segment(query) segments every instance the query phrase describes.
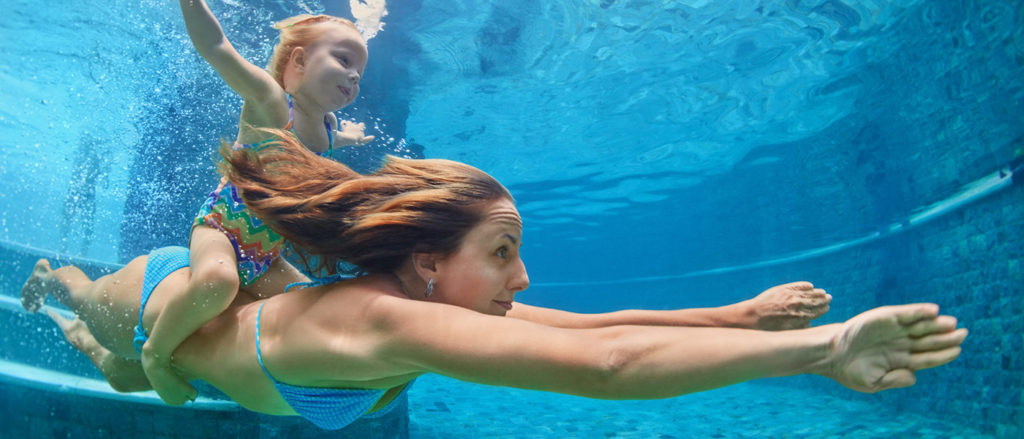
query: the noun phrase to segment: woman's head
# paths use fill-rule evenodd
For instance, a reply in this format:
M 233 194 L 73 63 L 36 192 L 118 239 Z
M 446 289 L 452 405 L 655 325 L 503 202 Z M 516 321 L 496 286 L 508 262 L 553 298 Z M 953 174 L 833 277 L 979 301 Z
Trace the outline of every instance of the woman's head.
M 365 41 L 353 23 L 348 20 L 327 15 L 298 15 L 275 24 L 275 28 L 281 30 L 280 39 L 272 54 L 267 69 L 282 88 L 290 93 L 316 102 L 325 111 L 332 111 L 350 104 L 358 94 L 360 80 L 366 65 L 368 54 Z
M 522 221 L 511 199 L 500 198 L 487 204 L 483 219 L 467 233 L 453 252 L 444 254 L 428 253 L 414 254 L 402 280 L 404 286 L 415 291 L 406 291 L 413 299 L 422 297 L 416 289 L 430 281 L 434 287 L 429 300 L 454 305 L 492 315 L 504 315 L 512 308 L 515 294 L 529 287 L 529 280 L 526 269 L 518 251 L 522 242 Z
M 330 269 L 338 259 L 349 262 L 369 272 L 394 272 L 414 253 L 450 254 L 456 251 L 467 234 L 487 217 L 490 207 L 498 200 L 512 201 L 511 193 L 491 176 L 471 166 L 447 160 L 413 160 L 389 157 L 380 169 L 368 175 L 361 175 L 342 164 L 317 156 L 306 149 L 289 133 L 278 130 L 266 130 L 282 140 L 258 152 L 246 149 L 234 150 L 225 145 L 221 150 L 225 158 L 220 170 L 239 188 L 247 207 L 282 235 L 310 253 L 324 256 L 324 263 Z

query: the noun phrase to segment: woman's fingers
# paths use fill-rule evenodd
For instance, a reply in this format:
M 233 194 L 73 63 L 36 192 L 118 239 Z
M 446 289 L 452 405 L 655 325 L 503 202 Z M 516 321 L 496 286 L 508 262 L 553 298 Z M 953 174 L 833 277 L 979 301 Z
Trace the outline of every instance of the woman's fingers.
M 878 382 L 878 390 L 882 390 L 894 388 L 900 388 L 912 386 L 916 383 L 916 376 L 913 370 L 907 369 L 895 369 L 885 374 Z
M 926 318 L 916 322 L 908 327 L 908 334 L 913 337 L 922 337 L 933 334 L 944 333 L 952 331 L 956 328 L 957 322 L 955 317 L 945 315 L 932 319 Z
M 914 304 L 895 306 L 897 312 L 896 316 L 900 324 L 905 325 L 911 325 L 923 319 L 937 317 L 939 308 L 938 305 L 927 303 Z
M 938 334 L 934 334 L 912 340 L 911 351 L 913 353 L 936 351 L 958 346 L 964 341 L 968 333 L 967 329 L 961 328 L 961 329 Z
M 914 370 L 918 370 L 936 367 L 950 362 L 957 358 L 961 351 L 959 345 L 941 350 L 916 353 L 911 354 L 908 367 Z

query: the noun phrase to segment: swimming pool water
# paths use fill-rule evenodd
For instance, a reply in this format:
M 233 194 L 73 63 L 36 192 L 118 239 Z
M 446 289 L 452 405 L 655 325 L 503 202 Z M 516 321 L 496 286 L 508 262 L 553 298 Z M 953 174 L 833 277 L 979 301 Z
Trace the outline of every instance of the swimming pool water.
M 382 30 L 369 42 L 370 60 L 358 101 L 338 116 L 365 122 L 379 141 L 347 152 L 343 161 L 365 172 L 385 154 L 462 160 L 490 172 L 511 189 L 525 221 L 523 254 L 533 286 L 519 296 L 523 302 L 587 312 L 632 308 L 715 306 L 746 299 L 775 284 L 804 279 L 826 288 L 836 298 L 826 322 L 840 321 L 872 306 L 934 300 L 972 331 L 961 358 L 950 366 L 922 373 L 917 387 L 867 397 L 809 377 L 772 380 L 659 402 L 611 403 L 460 384 L 439 378 L 426 379 L 410 393 L 411 435 L 417 437 L 799 437 L 979 436 L 1018 437 L 1024 427 L 1024 294 L 1022 185 L 1008 181 L 1024 155 L 1024 4 L 1011 1 L 744 0 L 740 1 L 567 0 L 506 2 L 405 0 L 389 3 Z M 240 102 L 192 50 L 175 4 L 159 1 L 82 1 L 63 8 L 26 0 L 7 0 L 0 28 L 0 253 L 2 295 L 13 298 L 28 270 L 15 255 L 35 252 L 115 265 L 158 246 L 183 243 L 195 208 L 218 179 L 213 170 L 215 147 L 235 134 Z M 271 22 L 297 13 L 321 11 L 351 17 L 349 2 L 210 2 L 236 48 L 247 58 L 263 63 L 275 39 Z M 92 371 L 65 346 L 26 346 L 37 331 L 54 331 L 40 318 L 12 314 L 0 358 L 88 375 Z M 998 190 L 962 206 L 951 202 L 977 182 L 1006 175 Z M 935 204 L 953 206 L 936 218 L 914 223 Z

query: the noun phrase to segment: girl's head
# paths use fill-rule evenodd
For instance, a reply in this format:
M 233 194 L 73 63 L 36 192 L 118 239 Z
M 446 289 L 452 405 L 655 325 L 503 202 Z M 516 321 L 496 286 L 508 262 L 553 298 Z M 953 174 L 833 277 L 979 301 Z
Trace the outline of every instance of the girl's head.
M 350 104 L 358 94 L 360 80 L 366 65 L 368 54 L 365 41 L 353 23 L 346 19 L 325 15 L 300 15 L 278 22 L 274 27 L 280 30 L 280 41 L 274 49 L 267 69 L 282 88 L 291 94 L 315 103 L 326 112 L 333 111 Z
M 414 160 L 389 157 L 380 169 L 368 175 L 361 175 L 340 163 L 320 157 L 304 148 L 290 133 L 278 130 L 265 130 L 281 139 L 272 146 L 256 152 L 250 149 L 235 150 L 225 145 L 221 151 L 225 159 L 219 169 L 239 189 L 247 206 L 276 231 L 310 253 L 323 255 L 323 265 L 331 269 L 339 259 L 356 265 L 367 272 L 395 272 L 415 253 L 452 254 L 459 248 L 467 234 L 486 219 L 495 203 L 501 201 L 512 207 L 509 191 L 491 176 L 469 165 L 445 160 Z

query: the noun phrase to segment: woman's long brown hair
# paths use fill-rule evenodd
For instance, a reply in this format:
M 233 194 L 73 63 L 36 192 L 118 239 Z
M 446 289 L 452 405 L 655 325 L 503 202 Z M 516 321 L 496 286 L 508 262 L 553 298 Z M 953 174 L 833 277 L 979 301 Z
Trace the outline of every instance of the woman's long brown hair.
M 434 252 L 446 254 L 454 251 L 470 229 L 482 221 L 486 204 L 501 198 L 513 199 L 507 189 L 491 176 L 469 165 L 441 159 L 415 160 L 389 156 L 379 170 L 367 175 L 359 174 L 343 164 L 316 155 L 303 146 L 290 132 L 266 129 L 267 133 L 280 139 L 259 148 L 234 149 L 225 143 L 221 149 L 223 160 L 218 168 L 238 189 L 247 207 L 274 230 L 306 252 L 321 256 L 321 267 L 333 272 L 339 259 L 370 272 L 394 272 L 413 252 Z

